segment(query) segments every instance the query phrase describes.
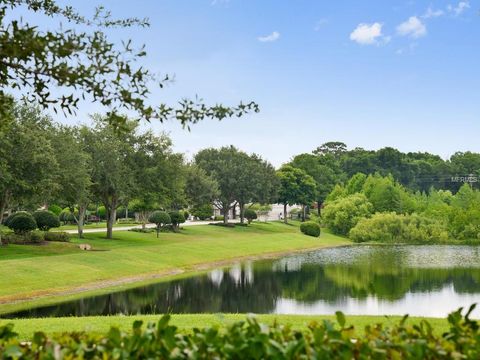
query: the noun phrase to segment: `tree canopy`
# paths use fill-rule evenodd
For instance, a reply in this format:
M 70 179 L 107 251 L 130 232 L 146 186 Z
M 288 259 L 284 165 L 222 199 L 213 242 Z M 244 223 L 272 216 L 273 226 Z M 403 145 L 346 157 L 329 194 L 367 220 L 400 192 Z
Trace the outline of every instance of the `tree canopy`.
M 120 114 L 125 111 L 134 114 L 135 119 L 149 120 L 156 119 L 162 122 L 169 119 L 175 119 L 185 126 L 209 118 L 223 119 L 227 117 L 240 116 L 250 111 L 258 112 L 259 108 L 254 102 L 244 103 L 240 102 L 237 106 L 230 107 L 219 104 L 211 106 L 205 104 L 200 98 L 180 100 L 176 105 L 170 105 L 158 100 L 150 99 L 154 87 L 162 87 L 171 80 L 168 74 L 160 77 L 141 64 L 141 60 L 148 55 L 144 46 L 136 46 L 131 40 L 125 39 L 119 44 L 109 39 L 104 29 L 136 26 L 149 27 L 148 19 L 131 18 L 121 19 L 113 19 L 110 12 L 102 7 L 97 8 L 94 16 L 90 18 L 84 16 L 71 7 L 59 5 L 55 0 L 0 0 L 0 46 L 2 50 L 0 56 L 0 119 L 5 119 L 13 102 L 8 91 L 18 90 L 29 103 L 35 102 L 46 108 L 52 108 L 55 112 L 59 110 L 66 114 L 74 114 L 79 107 L 80 102 L 88 100 L 101 104 L 107 112 L 105 119 L 118 128 L 128 129 L 125 117 Z M 57 20 L 59 25 L 57 30 L 24 21 L 16 17 L 18 9 Z

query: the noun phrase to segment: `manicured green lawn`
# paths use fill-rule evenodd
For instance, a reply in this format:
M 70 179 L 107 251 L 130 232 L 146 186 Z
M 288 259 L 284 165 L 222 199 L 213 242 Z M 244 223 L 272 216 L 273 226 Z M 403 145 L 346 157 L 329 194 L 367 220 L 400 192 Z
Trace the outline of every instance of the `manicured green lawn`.
M 116 326 L 127 332 L 131 329 L 134 320 L 143 320 L 145 324 L 149 322 L 156 322 L 160 319 L 161 315 L 141 315 L 139 316 L 114 316 L 55 318 L 8 320 L 0 320 L 0 325 L 8 323 L 14 323 L 16 331 L 22 339 L 30 339 L 35 331 L 42 331 L 50 335 L 75 331 L 87 331 L 91 333 L 106 333 L 111 326 Z M 195 328 L 202 328 L 213 325 L 220 326 L 228 325 L 233 322 L 245 320 L 246 314 L 179 314 L 172 316 L 170 324 L 177 326 L 182 331 L 188 332 Z M 296 330 L 305 330 L 310 322 L 325 319 L 335 322 L 335 316 L 271 315 L 256 315 L 260 322 L 271 325 L 276 319 L 280 324 L 289 325 Z M 386 325 L 398 323 L 402 317 L 366 316 L 347 316 L 347 325 L 354 325 L 358 334 L 362 333 L 365 326 L 378 323 Z M 428 320 L 437 334 L 445 332 L 448 328 L 447 319 L 428 318 Z M 421 318 L 409 318 L 408 324 L 416 324 L 420 322 Z
M 115 232 L 113 241 L 105 239 L 103 233 L 87 234 L 84 240 L 75 239 L 72 243 L 53 243 L 35 246 L 15 245 L 0 248 L 0 273 L 3 274 L 0 289 L 0 313 L 21 309 L 34 304 L 39 305 L 74 297 L 81 287 L 82 295 L 105 292 L 105 288 L 116 286 L 130 286 L 137 281 L 153 281 L 156 277 L 206 269 L 210 266 L 219 266 L 238 258 L 263 254 L 284 253 L 305 249 L 350 244 L 348 240 L 326 233 L 319 238 L 308 237 L 300 233 L 297 225 L 286 225 L 279 223 L 263 223 L 259 222 L 247 227 L 226 228 L 208 225 L 187 227 L 180 233 L 161 233 L 158 239 L 154 233 L 145 234 L 134 232 Z M 80 251 L 76 245 L 81 242 L 91 244 L 96 251 Z M 17 300 L 29 300 L 29 303 L 18 303 Z

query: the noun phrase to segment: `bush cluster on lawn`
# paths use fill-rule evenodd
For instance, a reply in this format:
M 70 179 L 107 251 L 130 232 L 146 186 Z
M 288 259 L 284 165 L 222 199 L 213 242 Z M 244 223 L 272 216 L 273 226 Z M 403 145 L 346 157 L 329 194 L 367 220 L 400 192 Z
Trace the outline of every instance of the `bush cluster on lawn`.
M 396 243 L 436 243 L 448 241 L 449 238 L 448 231 L 445 225 L 436 220 L 415 214 L 409 215 L 405 215 L 393 213 L 377 213 L 370 218 L 360 220 L 355 227 L 350 230 L 349 237 L 356 242 L 368 242 L 375 241 L 387 243 L 391 242 Z
M 255 318 L 249 318 L 245 321 L 235 323 L 225 329 L 212 328 L 194 329 L 192 333 L 182 334 L 173 326 L 169 325 L 170 315 L 163 316 L 157 324 L 150 324 L 144 329 L 142 321 L 134 321 L 131 334 L 127 334 L 114 327 L 105 335 L 97 335 L 81 333 L 65 334 L 50 340 L 44 333 L 36 333 L 31 342 L 23 342 L 16 336 L 12 323 L 0 327 L 0 353 L 5 358 L 39 359 L 70 358 L 103 359 L 109 358 L 130 359 L 313 359 L 480 359 L 480 340 L 479 323 L 468 316 L 473 307 L 462 317 L 461 309 L 449 315 L 448 320 L 450 328 L 444 335 L 436 335 L 428 321 L 423 320 L 419 325 L 408 325 L 406 316 L 396 325 L 385 327 L 380 324 L 370 325 L 365 328 L 363 334 L 348 326 L 344 314 L 337 312 L 337 324 L 324 319 L 321 323 L 312 322 L 306 331 L 297 331 L 277 323 L 270 327 L 259 323 Z
M 315 237 L 319 237 L 320 235 L 321 230 L 319 224 L 315 223 L 317 222 L 310 221 L 308 222 L 301 223 L 300 228 L 301 232 L 306 235 Z
M 69 241 L 69 235 L 65 233 L 52 233 L 48 231 L 52 228 L 60 226 L 60 222 L 59 217 L 52 212 L 43 210 L 40 210 L 33 213 L 33 215 L 24 211 L 19 211 L 9 216 L 4 223 L 14 233 L 7 233 L 3 235 L 3 241 L 6 243 L 18 244 L 39 243 L 43 241 L 57 241 L 64 242 Z M 45 233 L 34 232 L 37 228 Z

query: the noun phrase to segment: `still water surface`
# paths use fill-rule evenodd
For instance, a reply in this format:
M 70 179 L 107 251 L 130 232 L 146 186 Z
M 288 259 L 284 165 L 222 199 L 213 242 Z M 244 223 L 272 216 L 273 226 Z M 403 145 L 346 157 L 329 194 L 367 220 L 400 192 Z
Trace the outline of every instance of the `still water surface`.
M 265 313 L 292 314 L 333 314 L 337 309 L 349 314 L 378 315 L 391 314 L 442 317 L 461 306 L 468 306 L 475 302 L 480 302 L 480 247 L 460 246 L 353 246 L 328 249 L 285 257 L 274 260 L 241 263 L 227 269 L 219 269 L 194 277 L 149 285 L 101 296 L 89 297 L 52 306 L 36 308 L 4 316 L 9 317 L 83 316 L 121 314 L 186 313 Z M 480 311 L 474 315 L 480 317 Z

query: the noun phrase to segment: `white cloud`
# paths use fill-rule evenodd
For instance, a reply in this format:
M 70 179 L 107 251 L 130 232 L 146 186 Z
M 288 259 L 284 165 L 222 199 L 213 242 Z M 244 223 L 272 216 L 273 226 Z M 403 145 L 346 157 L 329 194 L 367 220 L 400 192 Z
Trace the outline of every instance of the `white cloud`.
M 280 33 L 276 31 L 275 31 L 270 34 L 265 36 L 257 37 L 258 41 L 263 42 L 273 42 L 279 39 L 280 37 Z
M 401 24 L 397 28 L 397 33 L 402 36 L 409 36 L 413 38 L 418 38 L 424 36 L 427 32 L 425 24 L 416 16 L 412 16 L 406 21 Z
M 448 5 L 447 10 L 450 12 L 452 12 L 457 16 L 461 15 L 462 13 L 470 8 L 470 4 L 469 1 L 460 1 L 456 6 Z
M 439 17 L 443 15 L 444 15 L 444 11 L 440 9 L 436 10 L 435 10 L 431 7 L 429 7 L 426 12 L 426 13 L 421 17 L 426 19 Z
M 211 3 L 212 6 L 219 4 L 225 4 L 229 3 L 230 0 L 212 0 Z
M 325 18 L 323 18 L 318 21 L 317 22 L 314 27 L 314 31 L 320 31 L 321 28 L 327 24 L 328 24 L 329 20 Z
M 372 24 L 363 23 L 359 24 L 355 30 L 350 34 L 350 40 L 354 41 L 362 45 L 377 45 L 383 43 L 389 42 L 391 37 L 386 37 L 382 35 L 382 29 L 383 25 L 377 22 Z

